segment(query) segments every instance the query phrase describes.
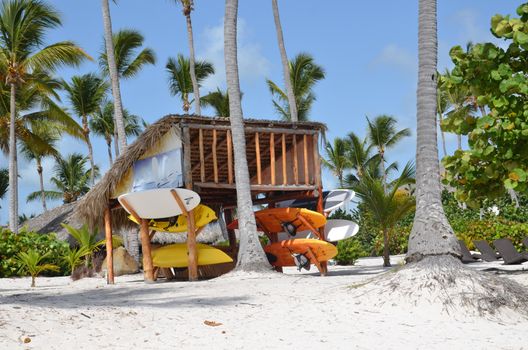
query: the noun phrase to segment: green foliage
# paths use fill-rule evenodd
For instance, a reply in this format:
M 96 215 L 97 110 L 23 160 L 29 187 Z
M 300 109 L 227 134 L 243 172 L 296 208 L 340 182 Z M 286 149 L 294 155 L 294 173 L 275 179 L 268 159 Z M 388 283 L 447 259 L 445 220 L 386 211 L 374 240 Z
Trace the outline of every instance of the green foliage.
M 85 262 L 86 266 L 90 266 L 91 260 L 91 256 L 100 249 L 101 246 L 105 245 L 105 240 L 97 240 L 98 232 L 97 230 L 91 231 L 89 230 L 87 225 L 83 225 L 79 230 L 67 224 L 63 223 L 62 225 L 68 232 L 77 242 L 79 246 L 79 248 L 86 252 L 85 256 L 86 256 Z
M 1 169 L 0 170 L 0 200 L 3 199 L 3 198 L 7 192 L 7 191 L 9 184 L 9 177 L 8 170 L 7 168 L 3 168 Z
M 306 53 L 300 53 L 294 59 L 289 62 L 291 79 L 293 92 L 297 106 L 298 112 L 298 121 L 309 121 L 309 113 L 312 105 L 316 98 L 313 89 L 316 83 L 325 78 L 325 72 L 323 68 L 316 64 L 312 56 Z M 273 104 L 277 112 L 283 120 L 291 120 L 288 102 L 287 93 L 271 80 L 267 80 L 268 87 L 273 97 Z
M 73 272 L 77 266 L 78 266 L 82 263 L 82 259 L 86 257 L 88 255 L 92 253 L 85 247 L 72 248 L 68 247 L 63 258 L 63 259 L 67 264 L 68 265 L 70 274 L 73 274 Z
M 522 223 L 510 221 L 501 218 L 495 219 L 478 220 L 468 223 L 463 231 L 455 231 L 458 238 L 465 242 L 469 249 L 474 249 L 473 242 L 475 240 L 484 240 L 491 242 L 497 239 L 505 238 L 509 238 L 520 252 L 525 250 L 525 248 L 522 244 L 522 239 L 528 236 L 528 223 Z
M 59 267 L 59 271 L 52 271 L 48 274 L 55 275 L 64 275 L 68 273 L 68 266 L 61 258 L 67 251 L 69 247 L 67 243 L 56 238 L 55 234 L 40 234 L 22 230 L 17 235 L 6 229 L 0 229 L 0 277 L 26 276 L 26 272 L 22 269 L 22 264 L 17 257 L 17 253 L 26 252 L 32 250 L 45 257 L 43 262 L 55 265 Z
M 456 188 L 455 197 L 473 207 L 483 206 L 483 200 L 497 198 L 504 194 L 507 189 L 513 189 L 518 192 L 528 192 L 528 51 L 528 17 L 524 11 L 528 4 L 522 4 L 517 11 L 521 18 L 497 15 L 492 18 L 491 29 L 494 35 L 507 41 L 509 45 L 504 49 L 491 43 L 477 44 L 465 51 L 458 46 L 451 49 L 450 53 L 454 66 L 447 83 L 468 91 L 468 97 L 474 106 L 481 110 L 481 116 L 455 116 L 442 127 L 451 131 L 468 135 L 469 150 L 460 150 L 442 160 L 446 171 L 444 183 Z
M 368 255 L 363 248 L 363 247 L 359 240 L 354 237 L 352 237 L 338 242 L 337 246 L 338 250 L 338 254 L 335 258 L 336 262 L 340 265 L 354 265 L 357 259 Z
M 49 254 L 49 252 L 43 255 L 36 251 L 31 249 L 26 252 L 22 252 L 18 253 L 15 259 L 21 266 L 18 272 L 24 273 L 28 273 L 32 278 L 31 287 L 35 287 L 35 278 L 40 274 L 45 271 L 59 271 L 59 267 L 55 265 L 47 263 L 42 263 L 44 259 L 46 259 Z

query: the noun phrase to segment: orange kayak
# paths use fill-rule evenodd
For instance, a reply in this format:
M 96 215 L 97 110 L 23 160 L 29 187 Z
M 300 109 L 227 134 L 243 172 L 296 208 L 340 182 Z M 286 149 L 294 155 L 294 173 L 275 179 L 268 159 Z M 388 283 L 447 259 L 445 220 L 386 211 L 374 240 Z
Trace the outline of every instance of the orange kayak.
M 317 262 L 325 262 L 337 255 L 337 248 L 331 243 L 315 239 L 292 239 L 279 242 L 273 243 L 264 247 L 264 250 L 267 254 L 271 264 L 276 267 L 290 266 L 294 266 L 296 265 L 292 254 L 301 254 L 310 260 L 310 263 L 314 264 Z M 312 251 L 313 256 L 309 255 L 309 251 Z M 312 261 L 315 257 L 316 261 Z

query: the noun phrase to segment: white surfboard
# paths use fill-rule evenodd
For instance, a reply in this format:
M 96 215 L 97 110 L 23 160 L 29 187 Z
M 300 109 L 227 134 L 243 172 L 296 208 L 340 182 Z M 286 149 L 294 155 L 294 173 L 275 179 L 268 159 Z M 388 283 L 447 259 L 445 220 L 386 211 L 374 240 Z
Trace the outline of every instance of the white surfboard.
M 177 188 L 160 188 L 142 191 L 132 192 L 119 196 L 118 199 L 122 206 L 129 212 L 126 205 L 123 205 L 124 202 L 134 210 L 140 218 L 147 219 L 155 219 L 172 217 L 183 214 L 171 191 L 174 190 L 182 200 L 187 210 L 189 211 L 197 207 L 200 202 L 200 196 L 195 192 L 187 189 Z
M 323 192 L 323 210 L 325 213 L 329 213 L 344 206 L 350 202 L 355 196 L 355 192 L 351 190 L 343 189 L 338 189 L 334 190 L 328 191 Z M 308 198 L 306 199 L 290 200 L 278 202 L 274 205 L 279 208 L 293 207 L 298 208 L 304 208 L 312 210 L 316 210 L 317 204 L 317 198 Z
M 347 220 L 336 219 L 327 220 L 325 227 L 325 236 L 328 241 L 332 242 L 336 242 L 344 239 L 349 238 L 357 234 L 359 227 L 357 223 Z
M 358 233 L 359 227 L 355 222 L 347 220 L 335 219 L 327 220 L 325 227 L 325 237 L 327 241 L 332 242 L 336 242 L 348 238 L 352 237 Z M 298 231 L 294 237 L 285 232 L 278 233 L 278 241 L 286 240 L 294 238 L 315 238 L 313 232 L 309 231 Z

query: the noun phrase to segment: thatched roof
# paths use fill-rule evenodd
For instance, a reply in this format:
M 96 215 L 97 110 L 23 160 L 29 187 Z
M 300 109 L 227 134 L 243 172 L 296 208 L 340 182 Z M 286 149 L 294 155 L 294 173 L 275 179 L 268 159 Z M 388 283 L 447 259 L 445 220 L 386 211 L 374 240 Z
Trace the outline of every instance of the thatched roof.
M 69 240 L 69 235 L 65 229 L 61 225 L 61 223 L 66 223 L 74 227 L 79 228 L 83 225 L 73 218 L 73 212 L 78 202 L 73 203 L 65 204 L 56 208 L 47 211 L 35 217 L 28 220 L 21 225 L 22 227 L 26 227 L 31 231 L 41 233 L 49 233 L 53 232 L 56 233 L 58 238 L 62 240 Z
M 180 127 L 191 124 L 227 126 L 231 124 L 228 118 L 218 118 L 202 117 L 191 115 L 168 115 L 151 125 L 128 147 L 124 153 L 117 158 L 113 165 L 99 182 L 80 202 L 75 211 L 75 216 L 79 221 L 84 222 L 93 227 L 103 227 L 104 212 L 109 204 L 111 196 L 125 174 L 145 152 L 155 146 L 164 135 L 174 127 Z M 316 122 L 303 122 L 293 123 L 285 121 L 271 120 L 245 119 L 245 127 L 258 127 L 320 131 L 326 130 L 326 125 Z M 127 219 L 125 211 L 120 208 L 112 211 L 112 222 L 114 229 L 130 228 L 135 225 Z

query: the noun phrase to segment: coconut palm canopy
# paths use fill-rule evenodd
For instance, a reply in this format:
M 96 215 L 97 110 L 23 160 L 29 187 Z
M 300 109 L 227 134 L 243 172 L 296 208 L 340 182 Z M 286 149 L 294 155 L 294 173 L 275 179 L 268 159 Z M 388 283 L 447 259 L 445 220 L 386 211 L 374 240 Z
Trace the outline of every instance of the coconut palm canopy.
M 121 181 L 136 161 L 149 151 L 158 145 L 160 139 L 164 137 L 169 131 L 176 130 L 176 135 L 182 135 L 181 128 L 188 126 L 199 126 L 210 130 L 215 128 L 222 129 L 224 133 L 229 124 L 229 118 L 211 118 L 183 115 L 169 115 L 152 124 L 137 138 L 135 142 L 128 146 L 126 152 L 119 156 L 100 182 L 82 198 L 75 211 L 76 218 L 92 227 L 102 227 L 103 223 L 104 212 L 108 206 L 119 207 L 118 202 L 114 197 L 114 193 Z M 246 130 L 265 128 L 276 131 L 276 147 L 277 163 L 281 152 L 281 131 L 292 130 L 300 134 L 296 140 L 302 144 L 303 134 L 313 135 L 326 131 L 326 125 L 316 122 L 301 122 L 294 124 L 288 121 L 244 119 Z M 114 229 L 124 229 L 134 227 L 133 223 L 127 219 L 125 211 L 120 208 L 112 211 L 112 222 Z M 227 171 L 227 149 L 219 135 L 218 142 L 218 168 Z M 248 153 L 254 160 L 255 144 L 253 137 L 246 135 Z M 198 157 L 194 145 L 198 138 L 196 133 L 191 133 L 192 151 L 193 160 Z M 270 158 L 262 153 L 263 174 L 270 163 Z M 305 179 L 301 172 L 302 152 L 302 146 L 298 146 L 300 179 Z M 295 189 L 303 190 L 316 189 L 316 185 L 304 186 L 298 185 Z M 223 194 L 226 198 L 235 193 L 234 188 L 224 190 Z M 269 139 L 262 139 L 260 143 L 263 150 L 269 143 Z M 193 179 L 200 178 L 200 171 L 193 171 Z M 310 147 L 309 157 L 314 156 L 312 143 L 307 143 Z M 250 163 L 250 173 L 255 171 L 256 165 Z M 220 183 L 227 182 L 224 177 L 220 177 Z M 201 194 L 202 200 L 206 202 L 206 197 Z M 310 181 L 314 181 L 314 176 L 310 175 Z M 313 163 L 310 159 L 310 167 L 313 167 Z M 206 148 L 207 155 L 211 149 Z

